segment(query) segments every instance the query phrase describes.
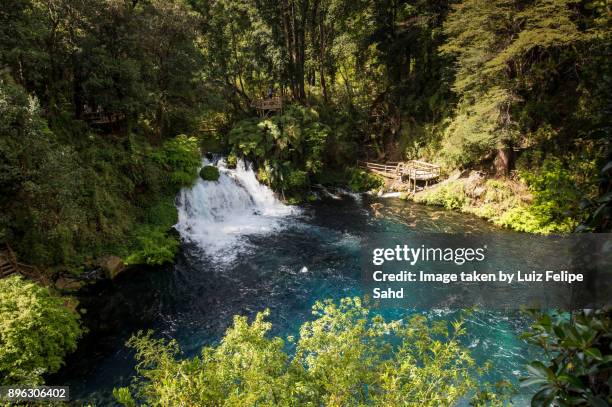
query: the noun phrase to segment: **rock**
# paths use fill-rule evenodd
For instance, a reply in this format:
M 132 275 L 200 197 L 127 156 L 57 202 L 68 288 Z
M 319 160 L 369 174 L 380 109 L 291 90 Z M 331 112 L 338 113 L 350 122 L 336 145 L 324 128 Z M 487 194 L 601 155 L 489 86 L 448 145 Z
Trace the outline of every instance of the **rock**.
M 399 181 L 396 181 L 391 184 L 390 190 L 400 192 L 405 192 L 409 191 L 409 186 L 407 183 Z
M 475 188 L 474 188 L 472 192 L 472 196 L 475 198 L 479 198 L 486 192 L 486 188 L 484 186 L 480 186 Z
M 375 217 L 380 217 L 381 215 L 380 211 L 379 210 L 383 208 L 383 205 L 380 203 L 374 203 L 370 205 L 373 211 L 373 213 Z
M 67 276 L 60 276 L 55 282 L 55 286 L 58 290 L 63 291 L 75 291 L 80 289 L 84 284 L 83 282 L 75 278 Z
M 103 270 L 108 278 L 113 279 L 117 277 L 125 268 L 125 266 L 121 258 L 112 255 L 106 257 L 101 260 L 100 265 Z
M 477 171 L 472 171 L 469 175 L 464 184 L 464 190 L 467 195 L 473 198 L 478 197 L 484 193 L 484 188 L 485 178 L 481 172 Z
M 448 181 L 452 181 L 457 180 L 461 178 L 463 178 L 467 176 L 469 172 L 468 170 L 455 170 L 447 179 Z

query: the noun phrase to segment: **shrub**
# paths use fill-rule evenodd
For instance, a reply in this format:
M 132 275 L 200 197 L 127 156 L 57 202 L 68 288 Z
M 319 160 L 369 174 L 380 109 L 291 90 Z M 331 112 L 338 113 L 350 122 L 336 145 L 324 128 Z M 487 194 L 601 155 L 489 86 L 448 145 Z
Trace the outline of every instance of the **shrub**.
M 233 147 L 229 157 L 244 156 L 259 168 L 260 179 L 277 191 L 294 192 L 303 195 L 303 190 L 309 185 L 309 176 L 319 173 L 323 167 L 322 156 L 331 129 L 319 121 L 318 113 L 314 109 L 297 105 L 287 107 L 282 115 L 278 115 L 263 120 L 249 119 L 238 122 L 232 129 L 228 136 L 229 144 Z
M 168 171 L 170 180 L 174 185 L 179 187 L 192 185 L 197 175 L 197 171 L 200 166 L 201 160 L 201 155 L 199 145 L 197 138 L 184 135 L 177 135 L 179 136 L 166 141 L 160 151 L 153 153 L 153 158 Z
M 449 181 L 432 190 L 426 192 L 416 200 L 427 204 L 443 206 L 448 209 L 461 209 L 469 200 L 463 188 L 463 183 L 456 181 Z
M 494 218 L 494 223 L 500 226 L 506 227 L 520 232 L 537 233 L 546 233 L 546 230 L 538 219 L 531 211 L 529 207 L 524 205 L 518 205 L 513 207 L 502 213 L 498 217 Z
M 204 166 L 200 171 L 200 176 L 203 180 L 208 181 L 216 181 L 218 180 L 220 175 L 219 172 L 218 168 L 214 166 Z
M 461 345 L 461 338 L 466 333 L 462 321 L 446 321 L 430 322 L 420 314 L 405 321 L 387 322 L 364 307 L 359 298 L 345 298 L 338 304 L 331 301 L 317 302 L 313 307 L 314 320 L 303 324 L 293 354 L 287 353 L 284 339 L 268 336 L 272 326 L 266 319 L 270 311 L 259 313 L 250 324 L 244 316 L 235 316 L 233 325 L 217 346 L 203 348 L 199 356 L 189 360 L 175 360 L 180 351 L 177 342 L 154 339 L 150 333 L 133 336 L 127 344 L 136 350 L 138 378 L 133 384 L 134 397 L 127 388 L 115 389 L 114 394 L 125 406 L 134 405 L 134 400 L 139 399 L 151 406 L 178 405 L 205 405 L 226 406 L 251 405 L 273 406 L 317 405 L 340 406 L 375 405 L 386 406 L 413 405 L 429 406 L 452 405 L 474 393 L 476 386 L 477 367 L 467 348 Z
M 373 190 L 377 190 L 383 187 L 385 182 L 383 178 L 379 176 L 370 173 L 364 170 L 356 168 L 352 168 L 347 170 L 348 174 L 348 187 L 354 192 L 364 192 Z
M 173 262 L 179 247 L 179 242 L 176 236 L 168 235 L 165 228 L 161 227 L 147 226 L 141 226 L 136 233 L 136 247 L 125 259 L 125 264 L 130 265 L 138 264 L 155 265 L 161 265 Z
M 509 199 L 513 196 L 513 192 L 507 184 L 502 181 L 495 179 L 490 179 L 485 182 L 486 190 L 484 198 L 485 202 L 501 202 L 505 201 Z
M 546 361 L 534 361 L 528 365 L 529 376 L 523 379 L 522 386 L 536 386 L 536 391 L 532 399 L 532 406 L 566 405 L 595 406 L 608 406 L 611 401 L 612 384 L 609 379 L 612 354 L 610 347 L 612 339 L 612 314 L 609 308 L 595 310 L 581 310 L 570 313 L 542 313 L 534 310 L 535 321 L 530 329 L 522 336 L 536 346 L 541 348 L 547 356 Z
M 78 338 L 83 334 L 79 324 L 79 315 L 65 306 L 65 299 L 51 295 L 48 289 L 16 276 L 0 279 L 0 385 L 9 385 L 13 384 L 32 385 L 44 383 L 43 375 L 56 372 L 62 365 L 64 356 L 76 349 Z
M 533 200 L 528 210 L 539 225 L 549 233 L 564 233 L 571 232 L 579 222 L 579 203 L 583 194 L 580 188 L 580 183 L 575 173 L 564 167 L 562 162 L 558 159 L 547 159 L 539 170 L 534 172 L 525 172 L 521 174 L 533 195 Z

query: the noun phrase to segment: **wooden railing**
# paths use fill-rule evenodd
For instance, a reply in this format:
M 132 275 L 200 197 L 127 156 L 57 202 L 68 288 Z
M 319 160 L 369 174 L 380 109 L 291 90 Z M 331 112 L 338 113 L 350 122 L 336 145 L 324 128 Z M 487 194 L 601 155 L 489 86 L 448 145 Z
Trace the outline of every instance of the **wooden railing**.
M 384 176 L 387 176 L 395 178 L 401 175 L 402 166 L 401 165 L 402 163 L 391 164 L 391 163 L 380 164 L 378 163 L 358 161 L 358 165 L 364 168 L 380 173 Z
M 21 263 L 17 259 L 16 255 L 8 243 L 4 243 L 4 248 L 0 250 L 0 260 L 4 265 L 8 264 L 10 267 L 3 267 L 0 273 L 0 278 L 9 276 L 13 274 L 17 273 L 29 279 L 44 283 L 45 279 L 43 275 L 37 267 Z M 5 262 L 1 260 L 7 260 Z
M 266 98 L 261 98 L 253 100 L 252 106 L 259 110 L 268 110 L 273 111 L 282 109 L 283 99 L 280 95 L 276 97 Z
M 425 181 L 425 187 L 427 187 L 430 181 L 434 181 L 440 177 L 441 171 L 441 167 L 437 165 L 417 160 L 412 160 L 405 162 L 392 162 L 380 163 L 357 161 L 358 166 L 385 177 L 397 180 L 403 183 L 406 179 L 410 189 L 416 192 L 417 188 L 417 181 Z
M 125 115 L 122 113 L 115 113 L 93 112 L 87 112 L 82 114 L 81 118 L 86 121 L 92 124 L 110 124 L 115 123 L 121 121 L 125 119 Z
M 412 160 L 407 162 L 403 164 L 402 174 L 407 175 L 409 179 L 418 180 L 429 180 L 434 179 L 439 177 L 441 172 L 441 167 L 437 165 L 417 160 Z

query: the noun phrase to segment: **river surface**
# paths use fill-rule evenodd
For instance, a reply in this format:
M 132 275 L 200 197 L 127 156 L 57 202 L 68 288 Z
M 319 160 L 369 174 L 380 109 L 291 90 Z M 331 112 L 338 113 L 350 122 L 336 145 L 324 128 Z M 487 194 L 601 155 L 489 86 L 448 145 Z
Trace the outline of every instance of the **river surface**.
M 177 198 L 179 221 L 176 227 L 182 238 L 182 249 L 174 265 L 159 269 L 144 269 L 126 272 L 113 282 L 100 283 L 81 295 L 81 305 L 89 311 L 83 318 L 91 331 L 69 358 L 65 368 L 50 381 L 54 384 L 69 385 L 72 399 L 91 401 L 99 405 L 113 405 L 112 388 L 129 385 L 134 373 L 133 352 L 124 346 L 125 341 L 139 330 L 153 329 L 159 337 L 177 339 L 185 357 L 195 356 L 203 346 L 217 343 L 237 313 L 250 316 L 269 307 L 274 336 L 296 335 L 300 325 L 311 317 L 310 310 L 315 300 L 360 295 L 360 243 L 373 233 L 388 232 L 409 234 L 419 232 L 469 233 L 491 233 L 511 235 L 521 240 L 521 234 L 500 230 L 477 218 L 433 207 L 423 206 L 395 198 L 378 198 L 365 195 L 340 194 L 300 207 L 289 207 L 278 201 L 270 190 L 258 183 L 252 171 L 241 163 L 236 170 L 225 169 L 221 161 L 221 176 L 218 182 L 198 181 L 194 187 L 182 191 Z M 517 337 L 527 323 L 517 312 L 477 311 L 469 317 L 465 342 L 478 362 L 491 361 L 494 366 L 486 378 L 495 381 L 505 378 L 516 382 L 524 372 L 525 363 L 537 354 Z M 451 311 L 426 311 L 431 318 L 451 318 L 456 314 Z M 383 310 L 383 315 L 394 320 L 406 315 L 406 310 Z M 373 211 L 370 205 L 375 202 L 383 204 L 381 210 Z

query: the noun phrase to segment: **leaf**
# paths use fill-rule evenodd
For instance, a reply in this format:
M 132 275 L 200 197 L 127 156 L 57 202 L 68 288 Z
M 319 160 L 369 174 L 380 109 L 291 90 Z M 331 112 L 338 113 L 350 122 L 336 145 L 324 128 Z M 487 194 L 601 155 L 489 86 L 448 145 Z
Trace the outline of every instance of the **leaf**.
M 595 348 L 589 348 L 584 351 L 584 353 L 587 355 L 597 360 L 602 360 L 602 355 L 599 349 Z
M 546 387 L 536 393 L 532 398 L 531 403 L 532 407 L 548 407 L 554 399 L 556 395 L 555 389 L 551 387 Z
M 534 385 L 548 383 L 548 379 L 537 377 L 533 377 L 531 378 L 523 378 L 519 379 L 521 380 L 520 386 L 523 387 L 528 387 Z
M 543 378 L 548 379 L 553 378 L 554 380 L 555 376 L 554 373 L 540 361 L 534 361 L 527 365 L 527 369 L 531 375 L 539 378 Z
M 569 384 L 575 391 L 583 392 L 585 388 L 584 384 L 580 379 L 575 376 L 566 374 L 563 374 L 558 377 L 559 381 Z
M 593 397 L 589 397 L 589 405 L 593 407 L 609 407 L 609 405 L 605 400 L 600 397 L 595 397 L 597 396 Z

